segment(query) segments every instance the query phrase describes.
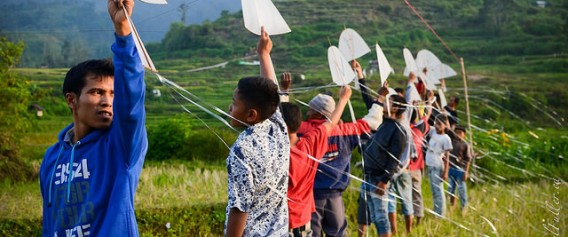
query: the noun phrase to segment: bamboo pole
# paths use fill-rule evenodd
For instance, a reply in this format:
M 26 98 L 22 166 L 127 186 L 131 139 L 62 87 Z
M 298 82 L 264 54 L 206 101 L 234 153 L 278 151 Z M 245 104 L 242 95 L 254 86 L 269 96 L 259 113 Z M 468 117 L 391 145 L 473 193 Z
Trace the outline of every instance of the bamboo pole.
M 466 105 L 467 122 L 468 126 L 468 131 L 470 146 L 470 154 L 473 154 L 473 144 L 474 146 L 473 137 L 473 133 L 471 125 L 471 120 L 469 102 L 468 92 L 467 77 L 465 71 L 465 67 L 463 58 L 464 57 L 460 58 L 460 62 L 462 75 L 464 86 L 465 97 Z M 473 159 L 470 163 L 474 164 L 475 159 Z

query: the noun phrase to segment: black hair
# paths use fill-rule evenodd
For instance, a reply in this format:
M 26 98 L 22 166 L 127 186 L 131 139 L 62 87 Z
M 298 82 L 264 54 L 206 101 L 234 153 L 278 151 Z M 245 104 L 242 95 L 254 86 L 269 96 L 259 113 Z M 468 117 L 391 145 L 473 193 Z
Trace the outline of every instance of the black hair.
M 294 104 L 287 102 L 282 102 L 280 105 L 281 113 L 290 133 L 296 133 L 298 130 L 302 121 L 302 113 L 300 107 Z
M 459 104 L 460 99 L 458 98 L 460 97 L 455 96 L 451 96 L 455 99 L 454 100 L 455 105 Z
M 108 59 L 100 59 L 96 60 L 88 60 L 80 63 L 70 69 L 67 73 L 64 80 L 63 87 L 63 95 L 72 92 L 79 96 L 80 96 L 82 90 L 86 83 L 86 78 L 88 75 L 92 75 L 96 77 L 110 76 L 114 76 L 114 66 L 112 60 Z
M 398 95 L 392 95 L 390 98 L 391 101 L 393 101 L 393 107 L 397 107 L 398 109 L 396 113 L 396 117 L 398 117 L 404 113 L 407 107 L 406 105 L 406 101 L 402 96 Z
M 393 89 L 398 93 L 404 94 L 404 89 L 399 87 Z
M 447 116 L 445 114 L 441 113 L 442 114 L 438 114 L 435 118 L 435 121 L 439 121 L 443 123 L 444 124 L 446 124 L 448 120 Z
M 280 102 L 277 85 L 270 79 L 262 77 L 247 77 L 239 80 L 237 87 L 239 94 L 239 98 L 246 102 L 248 108 L 255 108 L 260 116 L 260 120 L 262 121 L 268 118 L 273 115 L 277 108 Z
M 465 134 L 467 130 L 466 127 L 465 127 L 461 125 L 456 125 L 454 129 L 456 131 L 460 130 L 464 132 Z

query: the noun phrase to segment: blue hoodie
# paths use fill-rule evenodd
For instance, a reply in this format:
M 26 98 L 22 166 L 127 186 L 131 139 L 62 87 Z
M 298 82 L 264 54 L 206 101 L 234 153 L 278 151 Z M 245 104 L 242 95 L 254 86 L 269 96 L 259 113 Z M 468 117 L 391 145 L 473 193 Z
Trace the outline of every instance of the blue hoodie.
M 76 143 L 70 144 L 68 134 L 72 134 L 73 123 L 61 131 L 58 142 L 47 150 L 40 168 L 40 186 L 43 198 L 43 236 L 138 236 L 138 229 L 134 212 L 134 201 L 135 193 L 148 145 L 145 124 L 144 95 L 145 91 L 143 66 L 136 50 L 132 36 L 118 37 L 112 47 L 114 54 L 114 87 L 115 93 L 113 107 L 114 118 L 110 128 L 103 130 L 95 130 Z

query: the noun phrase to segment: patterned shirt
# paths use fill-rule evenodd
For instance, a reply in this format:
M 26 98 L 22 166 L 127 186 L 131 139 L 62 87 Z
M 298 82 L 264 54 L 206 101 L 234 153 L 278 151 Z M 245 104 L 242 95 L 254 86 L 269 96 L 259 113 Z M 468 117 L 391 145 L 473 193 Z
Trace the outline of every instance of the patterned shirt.
M 273 116 L 264 121 L 249 127 L 241 133 L 231 148 L 230 153 L 226 160 L 228 173 L 228 204 L 226 210 L 225 232 L 230 208 L 236 208 L 248 214 L 243 236 L 288 236 L 288 210 L 287 201 L 288 175 L 290 151 L 290 144 L 286 126 L 280 111 L 276 111 Z

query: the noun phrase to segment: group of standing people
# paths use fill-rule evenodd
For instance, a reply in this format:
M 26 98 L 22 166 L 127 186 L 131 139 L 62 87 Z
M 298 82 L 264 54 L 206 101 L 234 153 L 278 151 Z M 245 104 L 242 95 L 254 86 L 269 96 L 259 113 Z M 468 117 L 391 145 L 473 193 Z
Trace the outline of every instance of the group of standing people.
M 439 217 L 444 216 L 446 204 L 445 199 L 444 183 L 449 180 L 448 191 L 452 208 L 455 204 L 455 189 L 459 189 L 460 209 L 465 210 L 467 203 L 466 182 L 469 170 L 471 157 L 470 147 L 465 140 L 466 128 L 457 124 L 458 120 L 456 109 L 460 99 L 452 95 L 449 105 L 442 107 L 433 91 L 425 89 L 422 80 L 417 78 L 415 74 L 411 71 L 406 90 L 399 89 L 395 90 L 398 95 L 392 94 L 391 99 L 396 105 L 390 105 L 390 114 L 385 114 L 385 118 L 390 117 L 389 123 L 383 122 L 371 140 L 367 144 L 363 154 L 365 180 L 359 201 L 360 206 L 358 216 L 359 232 L 360 236 L 364 235 L 367 225 L 374 223 L 380 236 L 388 236 L 397 232 L 396 215 L 397 203 L 400 203 L 405 222 L 406 232 L 411 233 L 414 218 L 416 226 L 420 223 L 424 215 L 424 209 L 422 191 L 422 182 L 425 171 L 430 183 L 433 203 L 433 213 Z
M 462 207 L 466 204 L 465 187 L 470 156 L 464 139 L 465 129 L 449 124 L 443 112 L 434 119 L 435 130 L 429 131 L 428 121 L 433 95 L 422 97 L 424 101 L 409 101 L 384 86 L 380 89 L 378 98 L 373 99 L 366 88 L 360 65 L 354 61 L 351 66 L 357 71 L 368 113 L 354 122 L 340 122 L 340 117 L 352 93 L 349 86 L 341 87 L 337 104 L 330 95 L 319 94 L 310 101 L 306 121 L 302 120 L 301 108 L 288 102 L 287 91 L 291 84 L 291 74 L 282 74 L 282 85 L 279 89 L 270 55 L 273 43 L 263 28 L 257 47 L 261 71 L 259 76 L 241 78 L 234 91 L 229 111 L 232 126 L 245 128 L 231 147 L 227 158 L 228 186 L 228 202 L 226 210 L 225 236 L 346 236 L 347 222 L 342 195 L 349 185 L 350 163 L 353 150 L 359 146 L 363 150 L 365 179 L 361 194 L 364 212 L 376 226 L 380 235 L 390 235 L 392 219 L 387 210 L 396 209 L 396 199 L 402 199 L 404 215 L 408 217 L 407 230 L 414 214 L 418 219 L 423 216 L 420 192 L 425 162 L 434 195 L 434 211 L 443 216 L 444 202 L 442 181 L 450 177 L 450 193 L 459 188 Z M 115 29 L 115 42 L 112 46 L 113 60 L 88 60 L 71 68 L 65 78 L 63 85 L 65 100 L 73 115 L 73 123 L 61 131 L 58 142 L 47 150 L 40 168 L 40 186 L 43 199 L 43 236 L 139 236 L 134 210 L 134 197 L 147 148 L 144 101 L 145 95 L 144 68 L 138 54 L 126 14 L 131 15 L 134 4 L 132 0 L 117 1 L 108 0 L 108 10 Z M 451 128 L 455 131 L 453 143 L 445 131 Z M 446 112 L 455 112 L 457 97 Z M 426 95 L 417 89 L 409 79 L 410 90 Z M 361 139 L 368 142 L 363 146 Z

